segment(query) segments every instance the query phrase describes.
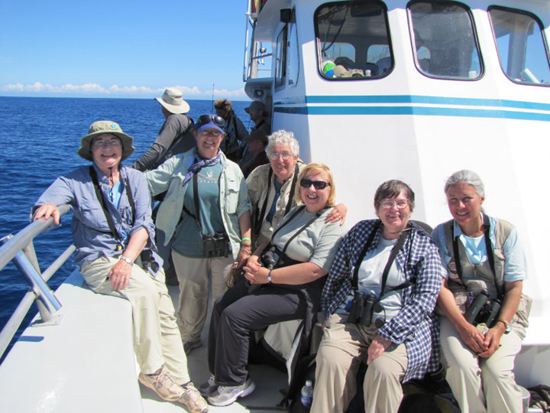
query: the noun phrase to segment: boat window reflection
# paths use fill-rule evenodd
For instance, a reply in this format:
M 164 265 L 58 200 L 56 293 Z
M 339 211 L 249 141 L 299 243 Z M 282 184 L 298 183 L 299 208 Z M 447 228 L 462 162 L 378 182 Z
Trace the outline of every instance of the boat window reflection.
M 480 78 L 482 71 L 481 59 L 472 18 L 469 11 L 463 4 L 444 2 L 416 2 L 409 4 L 408 8 L 414 40 L 414 48 L 416 65 L 419 71 L 427 76 L 452 79 L 473 80 Z
M 378 78 L 388 75 L 394 67 L 387 18 L 387 11 L 384 3 L 376 2 L 353 1 L 344 3 L 340 2 L 322 4 L 315 12 L 315 24 L 319 72 L 324 78 L 332 80 L 360 80 Z
M 278 88 L 284 87 L 286 79 L 287 59 L 287 50 L 288 28 L 286 24 L 279 34 L 277 38 L 277 42 L 275 59 L 275 87 Z
M 550 69 L 547 52 L 545 46 L 543 30 L 540 21 L 534 16 L 522 11 L 494 7 L 489 10 L 490 17 L 502 69 L 508 78 L 515 82 L 536 85 L 550 85 Z

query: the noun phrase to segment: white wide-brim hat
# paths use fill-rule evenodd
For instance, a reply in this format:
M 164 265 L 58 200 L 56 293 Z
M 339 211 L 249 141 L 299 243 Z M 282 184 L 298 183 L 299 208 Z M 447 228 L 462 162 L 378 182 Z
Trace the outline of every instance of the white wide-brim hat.
M 174 114 L 180 114 L 187 113 L 190 109 L 190 105 L 183 99 L 183 95 L 181 91 L 175 88 L 167 88 L 164 92 L 161 98 L 155 98 L 165 109 Z

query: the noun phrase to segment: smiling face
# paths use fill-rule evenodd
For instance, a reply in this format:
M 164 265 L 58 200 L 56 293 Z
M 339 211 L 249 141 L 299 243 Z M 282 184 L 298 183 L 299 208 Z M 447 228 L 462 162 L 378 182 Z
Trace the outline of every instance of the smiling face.
M 331 186 L 327 184 L 330 182 L 328 174 L 323 172 L 323 173 L 304 175 L 301 181 L 311 181 L 309 187 L 304 187 L 301 183 L 300 188 L 300 197 L 308 212 L 317 212 L 328 206 L 328 200 L 331 193 Z M 315 188 L 314 182 L 322 182 L 327 183 L 326 187 L 322 189 Z
M 472 185 L 461 182 L 448 187 L 446 194 L 449 209 L 453 217 L 463 230 L 467 234 L 473 233 L 479 229 L 481 224 L 481 219 L 480 217 L 482 205 L 484 201 L 484 197 L 480 197 Z
M 289 144 L 282 144 L 278 143 L 273 146 L 268 155 L 272 169 L 277 178 L 278 182 L 282 183 L 289 179 L 292 175 L 298 158 L 297 156 L 292 155 L 292 150 Z
M 407 197 L 403 191 L 398 196 L 385 198 L 381 201 L 376 213 L 383 223 L 383 231 L 382 236 L 386 239 L 393 239 L 397 238 L 407 225 L 411 214 L 411 208 Z
M 212 129 L 206 129 L 200 132 L 195 132 L 195 137 L 197 141 L 197 151 L 201 157 L 208 159 L 214 158 L 218 153 L 220 144 L 224 137 L 222 133 L 216 129 L 210 128 Z
M 106 172 L 119 164 L 122 156 L 122 142 L 116 135 L 110 134 L 101 134 L 93 139 L 91 147 L 91 151 L 94 162 L 100 170 L 107 174 Z

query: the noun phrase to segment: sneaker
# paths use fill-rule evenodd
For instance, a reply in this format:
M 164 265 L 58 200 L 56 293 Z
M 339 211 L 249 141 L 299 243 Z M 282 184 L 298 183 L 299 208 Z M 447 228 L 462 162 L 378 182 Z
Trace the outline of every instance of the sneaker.
M 243 384 L 236 386 L 219 386 L 217 390 L 213 394 L 207 398 L 209 404 L 216 406 L 227 406 L 235 402 L 238 398 L 242 398 L 247 396 L 251 394 L 255 389 L 255 384 L 254 384 L 249 377 Z
M 183 404 L 190 413 L 205 413 L 209 411 L 208 405 L 204 398 L 201 395 L 194 385 L 191 382 L 184 386 L 183 387 L 183 394 L 178 400 L 179 403 Z
M 182 387 L 176 383 L 169 372 L 164 365 L 154 374 L 149 375 L 140 373 L 138 378 L 141 383 L 145 386 L 156 392 L 161 398 L 167 401 L 178 401 L 184 391 Z
M 211 395 L 217 390 L 218 386 L 215 381 L 215 377 L 212 373 L 209 378 L 207 382 L 199 386 L 199 391 L 203 397 L 207 397 Z
M 193 351 L 193 350 L 202 346 L 202 344 L 200 340 L 197 341 L 184 343 L 184 350 L 187 356 L 188 355 Z

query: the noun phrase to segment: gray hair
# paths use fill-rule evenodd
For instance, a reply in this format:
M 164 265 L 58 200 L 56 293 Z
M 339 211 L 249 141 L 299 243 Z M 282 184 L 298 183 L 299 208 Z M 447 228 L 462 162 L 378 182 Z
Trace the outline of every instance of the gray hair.
M 299 156 L 299 144 L 295 137 L 293 133 L 288 131 L 282 130 L 274 132 L 268 137 L 268 145 L 266 149 L 266 152 L 269 157 L 272 153 L 273 147 L 277 144 L 285 145 L 289 145 L 292 155 L 296 157 Z
M 447 180 L 444 188 L 444 192 L 447 193 L 450 187 L 456 184 L 460 183 L 464 183 L 472 186 L 480 197 L 485 198 L 484 185 L 481 179 L 478 174 L 472 171 L 468 170 L 462 170 L 452 174 Z

